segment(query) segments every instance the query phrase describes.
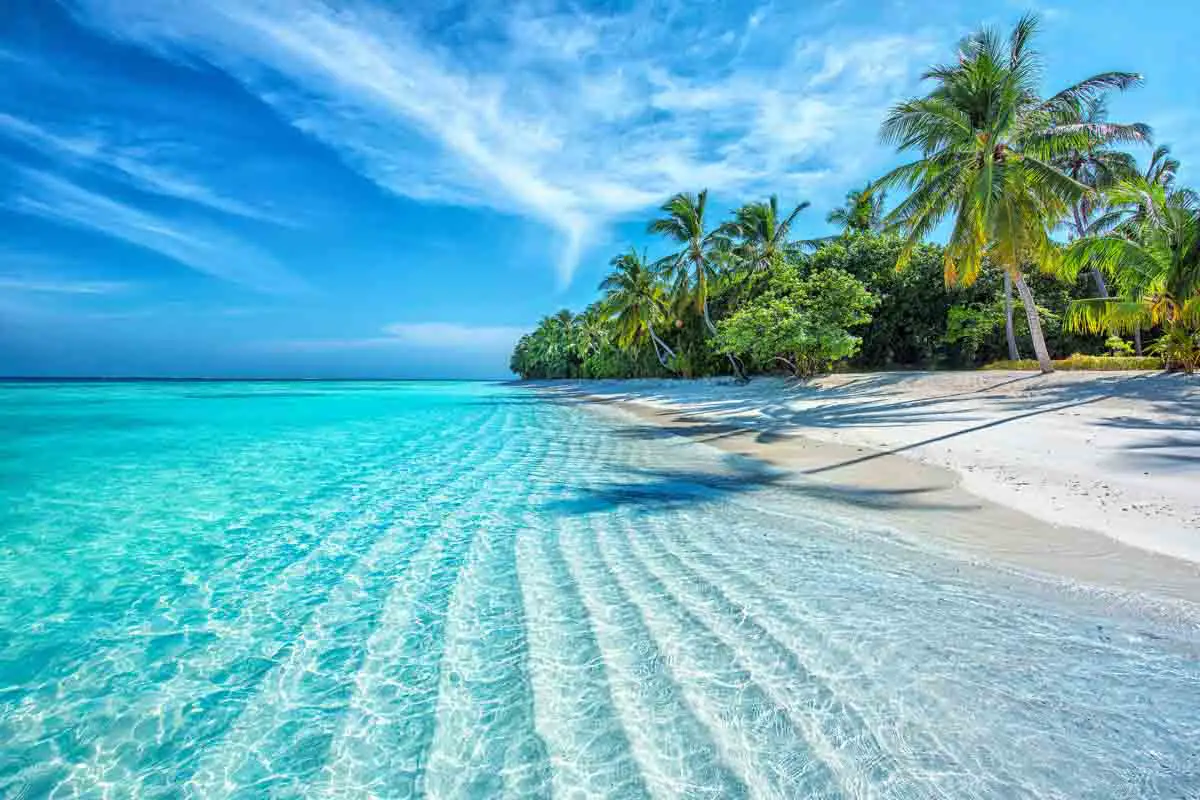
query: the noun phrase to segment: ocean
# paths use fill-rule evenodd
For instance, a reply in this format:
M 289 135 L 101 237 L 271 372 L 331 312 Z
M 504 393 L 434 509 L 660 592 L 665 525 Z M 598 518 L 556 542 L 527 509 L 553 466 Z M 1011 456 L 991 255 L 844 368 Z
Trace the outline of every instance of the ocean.
M 460 382 L 304 382 L 20 383 L 0 383 L 0 797 L 669 797 L 1088 798 L 1200 797 L 1200 640 L 1190 625 L 1108 604 L 1102 596 L 949 560 L 768 468 L 620 416 L 503 384 Z

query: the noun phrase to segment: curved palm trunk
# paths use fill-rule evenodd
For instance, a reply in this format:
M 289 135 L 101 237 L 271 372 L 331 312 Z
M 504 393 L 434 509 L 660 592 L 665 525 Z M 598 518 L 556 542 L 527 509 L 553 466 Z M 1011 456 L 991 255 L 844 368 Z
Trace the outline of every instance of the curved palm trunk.
M 737 356 L 728 353 L 728 358 L 733 369 L 737 381 L 741 383 L 750 383 L 750 378 L 746 373 L 745 366 Z
M 699 297 L 703 320 L 711 336 L 717 335 L 717 329 L 710 316 L 707 298 L 707 283 L 702 255 L 697 252 L 692 257 L 693 264 L 696 272 L 696 286 Z M 731 353 L 726 355 L 736 380 L 743 382 L 748 382 L 740 363 Z
M 648 331 L 652 339 L 657 357 L 663 367 L 672 373 L 677 374 L 675 369 L 670 366 L 664 353 L 672 359 L 676 358 L 676 354 L 671 347 L 657 335 L 652 326 L 647 326 Z
M 1020 359 L 1014 328 L 1014 307 L 1012 293 L 1012 281 L 1011 276 L 1006 270 L 1003 275 L 1005 310 L 1005 326 L 1009 360 L 1015 361 Z
M 733 354 L 727 353 L 727 357 L 734 375 L 738 381 L 749 381 L 740 362 Z M 702 313 L 705 324 L 711 335 L 715 336 L 717 333 L 717 329 L 711 318 L 706 296 L 702 302 Z
M 710 316 L 708 303 L 706 297 L 702 302 L 702 314 L 704 322 L 710 333 L 710 334 L 715 336 L 717 333 L 717 329 Z
M 783 363 L 788 367 L 792 374 L 793 378 L 800 378 L 799 369 L 797 363 L 782 356 L 776 355 L 773 359 Z
M 1040 368 L 1043 373 L 1052 373 L 1054 369 L 1045 342 L 1035 301 L 1029 287 L 1021 274 L 1017 273 L 1015 277 L 1015 283 L 1024 305 L 1036 357 Z
M 1083 238 L 1086 234 L 1086 226 L 1084 222 L 1082 208 L 1077 204 L 1073 210 L 1075 230 L 1073 239 Z M 1092 267 L 1091 272 L 1097 287 L 1098 297 L 1103 298 L 1109 297 L 1106 282 L 1103 274 L 1098 267 Z

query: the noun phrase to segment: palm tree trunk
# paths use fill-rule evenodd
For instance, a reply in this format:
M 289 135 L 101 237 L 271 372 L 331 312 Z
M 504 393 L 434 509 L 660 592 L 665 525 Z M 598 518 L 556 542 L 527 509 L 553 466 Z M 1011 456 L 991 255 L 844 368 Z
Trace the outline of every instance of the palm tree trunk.
M 1034 349 L 1042 373 L 1052 373 L 1054 369 L 1046 345 L 1035 301 L 1029 287 L 1021 274 L 1017 273 L 1015 277 L 1015 283 L 1024 305 Z
M 777 354 L 773 359 L 783 363 L 788 367 L 792 374 L 792 378 L 799 378 L 799 368 L 796 362 L 790 360 Z
M 1014 313 L 1012 293 L 1012 280 L 1010 274 L 1005 270 L 1004 281 L 1005 319 L 1006 335 L 1008 347 L 1009 360 L 1016 361 L 1020 359 L 1014 328 Z
M 727 358 L 731 366 L 735 379 L 739 382 L 748 382 L 749 380 L 744 374 L 738 360 L 731 354 L 727 354 Z
M 1084 238 L 1086 235 L 1086 228 L 1083 210 L 1078 202 L 1072 210 L 1074 219 L 1074 225 L 1075 229 L 1071 238 L 1072 240 Z M 1098 297 L 1105 298 L 1109 297 L 1105 279 L 1101 271 L 1097 267 L 1093 267 L 1091 271 L 1097 287 Z
M 663 340 L 657 335 L 652 326 L 648 326 L 649 334 L 656 345 L 656 349 L 660 348 L 673 358 L 677 356 L 672 348 Z
M 717 329 L 710 316 L 707 300 L 706 297 L 702 302 L 702 313 L 703 319 L 711 335 L 717 335 Z
M 1074 235 L 1070 237 L 1073 240 L 1085 237 L 1086 233 L 1086 228 L 1083 211 L 1080 205 L 1076 204 L 1073 209 L 1074 225 L 1075 226 Z M 1091 272 L 1096 284 L 1099 298 L 1107 298 L 1109 295 L 1105 279 L 1100 269 L 1096 267 L 1092 267 Z
M 727 354 L 727 358 L 729 362 L 735 378 L 739 381 L 749 382 L 743 370 L 738 360 L 731 354 Z M 717 329 L 711 318 L 706 296 L 702 301 L 702 314 L 705 324 L 711 335 L 715 336 L 717 333 Z
M 656 356 L 664 368 L 673 373 L 676 372 L 667 361 L 663 354 L 664 350 L 673 360 L 676 356 L 672 348 L 659 338 L 651 326 L 647 326 L 650 335 L 655 349 Z

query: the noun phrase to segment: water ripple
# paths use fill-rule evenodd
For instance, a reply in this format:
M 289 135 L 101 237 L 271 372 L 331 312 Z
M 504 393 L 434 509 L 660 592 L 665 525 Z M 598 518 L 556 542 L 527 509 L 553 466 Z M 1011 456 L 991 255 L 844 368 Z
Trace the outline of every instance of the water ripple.
M 680 439 L 629 435 L 622 421 L 504 387 L 481 384 L 308 384 L 296 386 L 143 385 L 0 387 L 0 536 L 0 797 L 864 797 L 1188 797 L 1200 786 L 1200 648 L 1194 628 L 1081 603 L 1075 595 L 948 561 L 849 520 L 815 492 L 782 485 L 775 475 Z

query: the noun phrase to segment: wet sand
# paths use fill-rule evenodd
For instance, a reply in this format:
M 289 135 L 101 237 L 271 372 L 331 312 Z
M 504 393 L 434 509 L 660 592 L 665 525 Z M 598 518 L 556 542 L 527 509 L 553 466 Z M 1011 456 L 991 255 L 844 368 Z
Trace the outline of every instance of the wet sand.
M 1130 545 L 1103 533 L 1074 526 L 1055 524 L 966 490 L 958 472 L 885 450 L 823 441 L 776 426 L 768 430 L 735 417 L 692 408 L 657 395 L 651 401 L 629 393 L 614 395 L 610 389 L 619 382 L 607 382 L 603 393 L 591 393 L 588 384 L 544 384 L 541 389 L 561 398 L 606 406 L 635 418 L 637 423 L 665 428 L 682 437 L 768 464 L 788 472 L 788 480 L 821 487 L 821 497 L 850 504 L 858 514 L 956 557 L 1096 587 L 1200 604 L 1200 563 Z

